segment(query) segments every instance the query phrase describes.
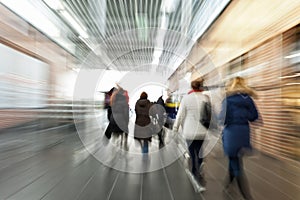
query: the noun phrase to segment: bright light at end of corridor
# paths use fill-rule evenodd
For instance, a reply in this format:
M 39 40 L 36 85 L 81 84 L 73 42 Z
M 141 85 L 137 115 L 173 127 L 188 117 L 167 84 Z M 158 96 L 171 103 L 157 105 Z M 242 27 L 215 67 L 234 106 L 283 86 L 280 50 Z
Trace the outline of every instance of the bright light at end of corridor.
M 154 102 L 161 96 L 163 96 L 164 101 L 167 97 L 166 87 L 160 84 L 150 82 L 146 85 L 142 85 L 142 86 L 137 88 L 130 96 L 130 100 L 129 101 L 130 107 L 134 109 L 134 108 L 136 101 L 140 98 L 140 94 L 143 92 L 145 92 L 149 95 L 148 96 L 149 101 Z

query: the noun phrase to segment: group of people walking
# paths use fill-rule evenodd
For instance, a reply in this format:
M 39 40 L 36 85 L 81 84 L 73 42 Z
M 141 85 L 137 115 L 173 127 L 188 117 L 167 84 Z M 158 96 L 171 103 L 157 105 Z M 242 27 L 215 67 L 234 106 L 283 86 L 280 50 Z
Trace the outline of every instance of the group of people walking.
M 148 95 L 146 92 L 142 92 L 140 96 L 135 105 L 135 111 L 136 115 L 134 131 L 134 138 L 140 142 L 142 149 L 142 153 L 148 153 L 149 149 L 149 142 L 151 142 L 153 136 L 158 135 L 159 141 L 159 147 L 164 146 L 163 131 L 163 127 L 165 119 L 165 115 L 164 102 L 161 95 L 156 102 L 150 102 L 148 99 Z M 106 138 L 110 138 L 112 134 L 122 135 L 121 143 L 122 142 L 124 143 L 126 148 L 128 148 L 127 141 L 129 130 L 128 131 L 129 115 L 129 104 L 128 106 L 129 99 L 127 91 L 120 87 L 112 89 L 110 100 L 110 106 L 107 107 L 108 118 L 109 122 L 108 126 L 105 132 Z M 123 136 L 125 137 L 123 140 Z
M 236 77 L 231 80 L 226 89 L 226 96 L 222 103 L 221 112 L 217 114 L 217 120 L 222 129 L 222 135 L 223 149 L 229 160 L 228 169 L 228 177 L 225 182 L 226 190 L 235 178 L 242 195 L 246 199 L 252 199 L 252 198 L 243 167 L 243 154 L 246 149 L 251 149 L 250 138 L 250 129 L 249 122 L 253 122 L 259 118 L 258 111 L 253 100 L 257 96 L 254 90 L 247 86 L 245 80 L 241 77 Z M 191 171 L 194 176 L 202 180 L 203 157 L 199 153 L 208 130 L 200 122 L 201 109 L 208 100 L 203 93 L 203 80 L 196 80 L 191 82 L 192 90 L 182 99 L 173 128 L 174 132 L 178 132 L 180 126 L 182 129 L 181 133 L 186 140 L 188 147 L 192 163 Z
M 228 168 L 228 178 L 226 179 L 225 188 L 227 188 L 235 178 L 242 195 L 246 199 L 252 199 L 243 167 L 242 161 L 243 157 L 243 153 L 245 149 L 251 149 L 250 138 L 250 128 L 249 123 L 259 119 L 258 111 L 253 99 L 257 97 L 255 91 L 246 85 L 245 80 L 241 77 L 236 77 L 231 80 L 226 89 L 226 96 L 222 103 L 221 112 L 216 114 L 219 124 L 222 128 L 222 139 L 224 151 L 227 156 L 229 161 Z M 206 102 L 210 101 L 207 95 L 203 94 L 203 80 L 199 79 L 191 82 L 191 86 L 192 90 L 181 100 L 179 108 L 173 128 L 173 133 L 182 134 L 186 141 L 191 159 L 191 173 L 200 180 L 203 179 L 202 173 L 203 159 L 200 153 L 201 148 L 208 132 L 206 127 L 200 122 L 201 114 L 201 110 Z M 134 137 L 141 142 L 143 153 L 148 153 L 148 145 L 153 135 L 158 133 L 161 145 L 163 144 L 162 133 L 162 128 L 164 124 L 164 102 L 161 96 L 157 101 L 153 103 L 148 100 L 148 96 L 146 92 L 142 92 L 138 100 L 135 105 L 136 118 L 135 123 Z M 129 109 L 128 104 L 128 93 L 121 88 L 114 91 L 111 98 L 111 111 L 109 117 L 111 127 L 118 127 L 111 132 L 125 132 L 126 136 L 128 132 Z M 153 128 L 153 119 L 158 119 L 157 123 L 158 129 Z

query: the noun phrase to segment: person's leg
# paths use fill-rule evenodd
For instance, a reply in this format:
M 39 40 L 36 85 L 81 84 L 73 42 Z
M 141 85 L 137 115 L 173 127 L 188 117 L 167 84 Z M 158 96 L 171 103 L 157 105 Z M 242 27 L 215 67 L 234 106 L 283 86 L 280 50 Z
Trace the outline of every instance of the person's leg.
M 196 153 L 197 157 L 196 155 L 196 160 L 198 165 L 197 168 L 200 168 L 201 164 L 202 166 L 203 158 L 201 154 L 200 155 L 200 150 L 202 146 L 203 142 L 203 140 L 194 140 L 195 149 Z
M 240 171 L 238 175 L 239 176 L 236 176 L 237 181 L 238 185 L 238 186 L 243 197 L 248 200 L 253 199 L 251 195 L 251 194 L 248 182 L 246 176 L 244 172 L 243 165 L 242 157 L 240 157 L 238 158 L 240 166 Z
M 196 164 L 195 156 L 196 156 L 195 150 L 195 146 L 194 141 L 190 140 L 187 140 L 188 147 L 192 163 L 192 172 L 195 176 L 197 171 L 197 170 L 195 166 Z
M 229 186 L 232 182 L 234 178 L 234 168 L 236 168 L 236 162 L 237 158 L 235 157 L 229 157 L 228 169 L 229 175 L 226 179 L 225 182 L 225 188 L 228 188 Z
M 105 136 L 108 138 L 106 139 L 110 139 L 112 135 L 111 124 L 109 123 L 105 131 Z
M 164 146 L 163 133 L 163 128 L 158 132 L 159 142 L 159 147 L 160 147 Z
M 194 140 L 196 156 L 195 159 L 196 159 L 195 164 L 195 168 L 199 170 L 196 171 L 197 178 L 198 177 L 202 184 L 205 184 L 203 167 L 203 159 L 200 149 L 201 151 L 202 143 L 203 145 L 203 140 Z
M 124 138 L 123 143 L 125 150 L 128 150 L 128 133 L 124 132 L 123 134 Z
M 148 144 L 148 139 L 144 139 L 143 142 L 143 153 L 148 153 L 149 143 Z

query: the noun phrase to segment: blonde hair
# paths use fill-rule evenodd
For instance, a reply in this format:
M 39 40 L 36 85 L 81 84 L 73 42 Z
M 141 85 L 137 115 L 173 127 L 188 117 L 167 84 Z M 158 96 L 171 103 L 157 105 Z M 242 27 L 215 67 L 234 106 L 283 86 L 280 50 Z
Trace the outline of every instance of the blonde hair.
M 252 88 L 248 87 L 244 78 L 238 76 L 230 80 L 230 81 L 227 87 L 227 94 L 230 95 L 238 93 L 245 93 L 251 96 L 256 97 L 257 97 L 257 95 L 255 91 Z

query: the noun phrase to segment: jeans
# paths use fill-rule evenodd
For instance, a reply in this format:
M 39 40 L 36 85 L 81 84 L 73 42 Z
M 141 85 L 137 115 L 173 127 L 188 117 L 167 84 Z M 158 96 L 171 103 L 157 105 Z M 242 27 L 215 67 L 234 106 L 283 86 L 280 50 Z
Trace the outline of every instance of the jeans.
M 143 143 L 142 149 L 142 153 L 148 153 L 149 149 L 149 144 L 148 140 L 144 140 Z
M 204 140 L 187 140 L 188 147 L 192 162 L 192 172 L 195 176 L 197 172 L 203 161 L 203 159 L 201 155 L 199 155 L 201 147 L 202 147 L 203 141 Z

